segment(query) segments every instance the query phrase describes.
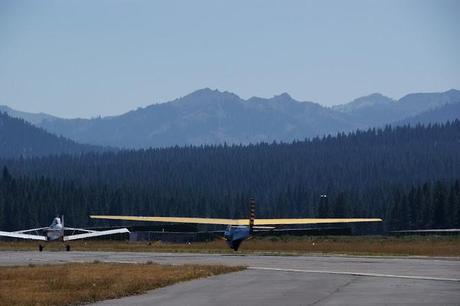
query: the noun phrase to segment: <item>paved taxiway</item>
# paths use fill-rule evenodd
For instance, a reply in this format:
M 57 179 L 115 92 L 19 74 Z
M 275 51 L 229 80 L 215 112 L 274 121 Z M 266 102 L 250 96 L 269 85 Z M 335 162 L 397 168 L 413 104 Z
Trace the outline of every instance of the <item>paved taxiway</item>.
M 153 291 L 147 294 L 102 302 L 96 305 L 262 305 L 388 305 L 392 304 L 407 305 L 460 305 L 460 259 L 383 257 L 323 256 L 274 256 L 162 253 L 87 252 L 0 252 L 0 265 L 13 265 L 100 261 L 138 263 L 150 261 L 162 264 L 211 264 L 244 265 L 250 267 L 245 271 L 182 283 Z

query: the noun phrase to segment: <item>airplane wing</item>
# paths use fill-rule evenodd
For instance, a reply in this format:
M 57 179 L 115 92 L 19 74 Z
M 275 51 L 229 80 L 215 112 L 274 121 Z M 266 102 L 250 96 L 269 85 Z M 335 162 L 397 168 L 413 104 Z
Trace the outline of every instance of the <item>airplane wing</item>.
M 183 223 L 206 224 L 233 225 L 249 225 L 249 219 L 229 219 L 207 218 L 168 217 L 153 217 L 131 216 L 96 215 L 91 215 L 90 218 L 97 219 L 122 220 L 133 221 L 159 222 L 170 223 Z M 254 224 L 255 226 L 299 224 L 316 224 L 339 223 L 373 222 L 380 222 L 383 220 L 379 218 L 288 218 L 286 219 L 255 219 Z
M 40 227 L 42 228 L 38 228 L 23 230 L 11 232 L 14 233 L 22 233 L 33 232 L 42 230 L 49 229 L 49 227 Z
M 121 229 L 116 229 L 103 231 L 85 232 L 87 233 L 72 235 L 62 237 L 64 241 L 69 241 L 81 239 L 96 237 L 101 236 L 116 234 L 121 233 L 129 233 L 129 230 L 126 228 L 119 228 Z M 74 229 L 77 230 L 82 230 L 80 229 Z
M 283 225 L 304 224 L 326 224 L 347 223 L 370 222 L 380 222 L 383 220 L 379 218 L 290 218 L 286 219 L 254 219 L 254 225 Z
M 123 220 L 132 221 L 160 222 L 167 223 L 182 223 L 205 224 L 228 225 L 248 225 L 249 221 L 246 219 L 242 220 L 234 219 L 227 219 L 205 218 L 199 218 L 177 217 L 153 217 L 131 216 L 124 216 L 102 215 L 91 215 L 90 218 L 97 219 Z
M 0 236 L 15 238 L 24 239 L 35 240 L 46 241 L 47 239 L 45 236 L 37 235 L 26 234 L 22 233 L 12 232 L 8 232 L 0 231 Z
M 78 228 L 66 227 L 64 227 L 64 230 L 75 231 L 77 231 L 89 233 L 97 232 L 98 231 L 92 230 Z

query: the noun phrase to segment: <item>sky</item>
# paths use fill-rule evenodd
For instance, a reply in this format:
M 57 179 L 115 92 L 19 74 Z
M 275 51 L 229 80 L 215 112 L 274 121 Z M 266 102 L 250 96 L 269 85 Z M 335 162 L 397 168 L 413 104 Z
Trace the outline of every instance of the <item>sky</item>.
M 190 1 L 90 0 L 42 1 L 0 0 L 0 105 L 7 105 L 17 110 L 48 113 L 66 118 L 114 115 L 151 104 L 169 101 L 205 87 L 233 92 L 245 99 L 253 96 L 268 97 L 286 92 L 297 100 L 318 102 L 323 105 L 334 105 L 348 102 L 358 97 L 378 92 L 396 99 L 412 92 L 437 92 L 460 87 L 460 1 L 435 0 L 339 1 Z

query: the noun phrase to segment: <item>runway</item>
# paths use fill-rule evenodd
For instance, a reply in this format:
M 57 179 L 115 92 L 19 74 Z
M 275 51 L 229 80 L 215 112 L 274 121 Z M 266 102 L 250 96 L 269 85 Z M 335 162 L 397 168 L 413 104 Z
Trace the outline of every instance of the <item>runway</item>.
M 210 264 L 243 265 L 249 267 L 245 271 L 177 284 L 169 287 L 155 290 L 143 295 L 101 302 L 94 305 L 261 305 L 393 305 L 460 305 L 460 259 L 428 258 L 329 256 L 277 256 L 157 253 L 99 252 L 0 252 L 0 265 L 17 265 L 97 261 L 140 263 L 151 261 L 162 264 Z

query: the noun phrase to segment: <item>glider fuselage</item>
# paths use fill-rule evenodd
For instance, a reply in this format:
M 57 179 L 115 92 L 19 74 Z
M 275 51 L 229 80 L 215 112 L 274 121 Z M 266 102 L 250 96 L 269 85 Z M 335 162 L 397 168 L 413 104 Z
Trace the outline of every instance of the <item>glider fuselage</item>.
M 236 251 L 237 251 L 239 247 L 242 242 L 243 241 L 247 239 L 251 236 L 251 231 L 249 226 L 228 226 L 225 232 L 224 233 L 224 237 L 229 247 Z

